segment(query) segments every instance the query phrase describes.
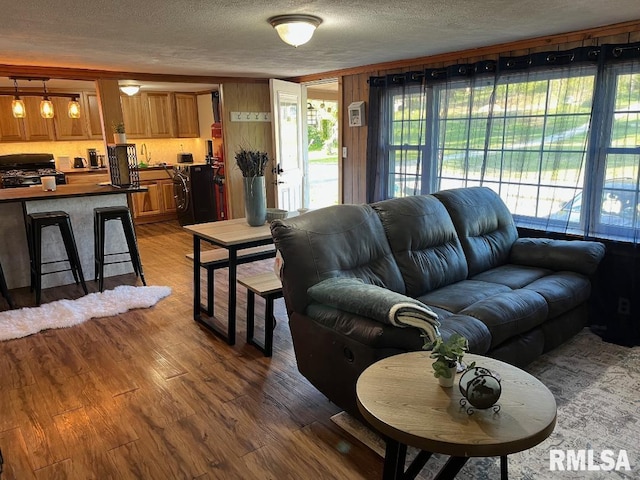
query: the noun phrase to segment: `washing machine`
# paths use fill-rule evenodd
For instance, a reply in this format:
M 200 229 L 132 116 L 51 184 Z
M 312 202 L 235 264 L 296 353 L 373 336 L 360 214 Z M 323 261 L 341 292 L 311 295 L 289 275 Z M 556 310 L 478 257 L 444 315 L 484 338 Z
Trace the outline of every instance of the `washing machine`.
M 179 225 L 188 225 L 209 222 L 217 220 L 216 198 L 214 186 L 214 168 L 211 164 L 204 165 L 179 165 L 174 167 L 173 186 Z

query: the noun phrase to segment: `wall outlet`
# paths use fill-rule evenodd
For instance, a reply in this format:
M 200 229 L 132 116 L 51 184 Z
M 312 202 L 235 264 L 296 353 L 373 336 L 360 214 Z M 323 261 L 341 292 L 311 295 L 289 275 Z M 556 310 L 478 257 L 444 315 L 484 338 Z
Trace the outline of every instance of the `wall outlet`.
M 617 313 L 621 315 L 630 315 L 631 311 L 631 307 L 629 298 L 624 297 L 619 297 L 618 300 L 618 311 Z

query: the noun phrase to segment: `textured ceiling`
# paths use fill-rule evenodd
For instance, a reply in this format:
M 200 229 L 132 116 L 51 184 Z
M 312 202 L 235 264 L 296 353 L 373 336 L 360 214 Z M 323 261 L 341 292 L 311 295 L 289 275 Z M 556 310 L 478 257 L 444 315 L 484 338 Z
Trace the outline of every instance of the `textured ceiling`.
M 385 0 L 269 0 L 135 0 L 24 0 L 16 1 L 3 0 L 2 30 L 0 36 L 0 64 L 82 68 L 146 73 L 284 78 L 402 59 L 413 58 L 640 19 L 640 0 L 634 0 L 481 0 L 404 0 L 400 2 Z M 311 42 L 296 49 L 282 42 L 267 21 L 270 16 L 286 13 L 304 13 L 320 16 L 323 21 Z

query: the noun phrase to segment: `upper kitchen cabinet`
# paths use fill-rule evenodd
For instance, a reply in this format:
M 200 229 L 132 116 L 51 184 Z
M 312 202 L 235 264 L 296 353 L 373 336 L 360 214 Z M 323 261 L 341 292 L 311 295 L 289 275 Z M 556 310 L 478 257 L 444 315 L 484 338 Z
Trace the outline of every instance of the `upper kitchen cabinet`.
M 123 95 L 120 96 L 123 117 L 123 121 L 125 125 L 125 131 L 128 138 L 148 138 L 148 114 L 147 106 L 142 94 L 133 96 Z
M 0 96 L 0 141 L 6 142 L 15 141 L 25 141 L 24 132 L 24 123 L 21 119 L 17 119 L 13 117 L 11 108 L 13 97 L 7 96 Z
M 56 140 L 84 140 L 89 138 L 86 129 L 86 123 L 82 116 L 85 112 L 81 110 L 81 117 L 76 119 L 68 117 L 68 104 L 71 98 L 61 97 L 52 97 L 52 101 L 54 106 L 54 118 L 55 136 Z
M 175 93 L 176 116 L 177 136 L 182 138 L 189 137 L 200 137 L 197 104 L 197 98 L 195 94 L 185 93 Z
M 173 137 L 173 120 L 174 116 L 171 99 L 171 94 L 167 93 L 153 92 L 142 93 L 142 96 L 146 101 L 148 108 L 148 127 L 149 137 L 154 138 L 166 138 Z
M 101 116 L 100 118 L 100 111 L 99 100 L 97 94 L 92 92 L 84 92 L 82 98 L 82 112 L 87 130 L 88 137 L 91 139 L 103 139 Z
M 120 97 L 127 138 L 166 138 L 175 137 L 173 125 L 174 114 L 171 97 L 171 93 L 155 92 L 145 92 L 132 96 L 123 95 Z
M 21 119 L 17 119 L 13 117 L 11 107 L 12 97 L 6 96 L 0 97 L 0 141 L 49 141 L 54 139 L 52 119 L 43 119 L 40 114 L 40 105 L 41 97 L 26 96 L 22 98 L 25 104 L 25 118 Z
M 43 119 L 40 113 L 40 103 L 43 97 L 26 96 L 23 99 L 25 103 L 25 108 L 26 116 L 23 120 L 24 124 L 24 140 L 31 141 L 49 141 L 54 139 L 53 119 Z M 12 115 L 10 108 L 8 114 Z

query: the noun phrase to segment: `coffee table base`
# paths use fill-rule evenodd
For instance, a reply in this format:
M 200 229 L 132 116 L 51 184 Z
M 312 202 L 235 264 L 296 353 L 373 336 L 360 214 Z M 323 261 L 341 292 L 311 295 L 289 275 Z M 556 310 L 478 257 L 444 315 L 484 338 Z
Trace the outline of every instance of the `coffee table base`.
M 387 437 L 383 475 L 383 480 L 413 480 L 418 475 L 432 455 L 432 453 L 420 450 L 405 472 L 404 467 L 406 459 L 407 445 Z M 469 459 L 471 457 L 455 457 L 451 456 L 433 480 L 453 480 Z M 508 480 L 508 463 L 507 456 L 500 456 L 500 464 L 501 480 Z

